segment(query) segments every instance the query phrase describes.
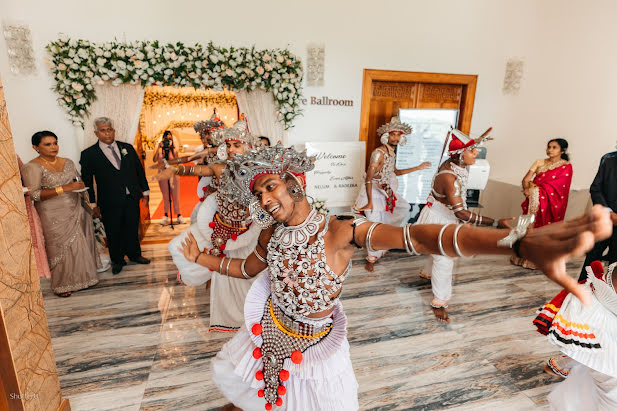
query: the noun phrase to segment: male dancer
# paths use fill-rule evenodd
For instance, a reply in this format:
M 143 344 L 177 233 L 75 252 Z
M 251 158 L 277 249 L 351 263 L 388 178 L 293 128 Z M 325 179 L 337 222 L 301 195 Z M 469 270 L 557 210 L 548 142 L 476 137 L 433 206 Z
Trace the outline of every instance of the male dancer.
M 198 264 L 193 260 L 187 260 L 177 248 L 190 232 L 204 250 L 211 255 L 245 258 L 254 248 L 261 228 L 257 225 L 253 224 L 247 208 L 226 193 L 225 162 L 219 161 L 205 165 L 170 167 L 155 178 L 167 178 L 171 175 L 193 175 L 212 178 L 217 191 L 202 202 L 196 214 L 195 221 L 190 228 L 169 242 L 169 249 L 175 264 L 178 268 L 180 281 L 189 286 L 199 286 L 211 280 L 210 331 L 238 331 L 243 321 L 244 299 L 252 283 L 232 278 L 226 278 L 224 265 L 212 271 Z M 239 121 L 231 128 L 217 131 L 212 134 L 212 140 L 221 157 L 233 159 L 235 155 L 245 153 L 259 142 L 258 138 L 248 134 L 245 121 Z
M 262 231 L 256 248 L 244 259 L 235 259 L 215 256 L 200 247 L 190 234 L 181 247 L 185 257 L 212 270 L 222 269 L 230 278 L 249 279 L 268 268 L 268 273 L 257 278 L 246 299 L 244 327 L 225 345 L 213 361 L 213 379 L 230 402 L 223 410 L 271 410 L 275 406 L 288 410 L 358 410 L 357 385 L 351 362 L 346 333 L 346 319 L 339 298 L 356 246 L 379 250 L 392 248 L 405 249 L 412 254 L 441 252 L 453 257 L 480 254 L 520 255 L 532 261 L 552 279 L 587 301 L 588 297 L 576 282 L 566 274 L 565 263 L 570 257 L 590 248 L 595 240 L 607 237 L 612 229 L 605 209 L 595 208 L 589 213 L 576 219 L 529 231 L 521 224 L 517 230 L 495 230 L 459 225 L 421 225 L 397 227 L 379 223 L 367 223 L 365 218 L 330 217 L 316 212 L 304 195 L 302 174 L 313 168 L 311 159 L 293 149 L 276 146 L 234 157 L 227 167 L 231 177 L 230 193 L 241 203 L 248 206 L 255 222 L 268 227 Z
M 491 128 L 490 128 L 476 140 L 470 138 L 460 131 L 455 129 L 450 132 L 452 138 L 448 147 L 450 158 L 442 164 L 433 179 L 432 189 L 427 204 L 422 210 L 416 224 L 452 224 L 460 222 L 475 225 L 497 227 L 498 221 L 491 218 L 475 214 L 468 210 L 466 202 L 466 188 L 468 173 L 467 166 L 474 164 L 478 153 L 476 147 L 483 141 L 488 138 Z M 450 322 L 446 309 L 452 294 L 452 272 L 454 262 L 452 258 L 441 252 L 430 256 L 424 269 L 420 272 L 420 276 L 425 279 L 430 279 L 434 296 L 431 306 L 437 319 L 444 322 Z M 501 227 L 506 227 L 504 219 Z
M 406 142 L 406 135 L 412 133 L 412 127 L 400 121 L 398 116 L 394 116 L 389 123 L 382 125 L 377 131 L 382 144 L 373 151 L 366 174 L 365 183 L 365 189 L 361 189 L 355 204 L 357 210 L 363 212 L 369 221 L 383 223 L 400 226 L 409 220 L 410 206 L 405 199 L 396 194 L 398 183 L 397 176 L 403 175 L 430 167 L 431 162 L 425 162 L 416 167 L 399 170 L 395 168 L 396 156 L 396 149 L 399 145 L 403 146 Z M 367 252 L 365 270 L 373 272 L 375 262 L 384 255 L 385 250 Z

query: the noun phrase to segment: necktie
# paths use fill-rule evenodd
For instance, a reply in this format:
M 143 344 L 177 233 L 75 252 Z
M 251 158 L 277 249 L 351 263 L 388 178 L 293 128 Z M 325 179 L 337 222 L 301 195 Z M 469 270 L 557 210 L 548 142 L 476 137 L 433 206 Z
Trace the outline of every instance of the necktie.
M 116 168 L 120 169 L 121 163 L 121 161 L 118 155 L 114 149 L 111 145 L 107 147 L 111 150 L 111 152 L 113 157 L 116 163 Z

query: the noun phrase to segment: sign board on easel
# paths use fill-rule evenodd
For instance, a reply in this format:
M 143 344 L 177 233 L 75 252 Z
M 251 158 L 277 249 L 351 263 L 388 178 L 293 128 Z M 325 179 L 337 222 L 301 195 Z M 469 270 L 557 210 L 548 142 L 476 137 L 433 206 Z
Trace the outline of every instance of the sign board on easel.
M 397 177 L 399 184 L 397 192 L 410 203 L 424 204 L 430 192 L 432 179 L 440 164 L 448 158 L 446 153 L 442 156 L 443 149 L 450 127 L 456 127 L 459 111 L 455 109 L 399 109 L 399 116 L 401 121 L 412 126 L 413 132 L 407 136 L 407 142 L 405 146 L 399 146 L 397 153 L 396 168 L 401 169 L 414 167 L 428 160 L 432 164 L 429 168 Z
M 310 142 L 305 144 L 308 156 L 316 156 L 315 169 L 307 174 L 307 194 L 317 200 L 321 200 L 326 202 L 327 207 L 343 207 L 352 206 L 356 198 L 359 189 L 364 187 L 365 142 Z

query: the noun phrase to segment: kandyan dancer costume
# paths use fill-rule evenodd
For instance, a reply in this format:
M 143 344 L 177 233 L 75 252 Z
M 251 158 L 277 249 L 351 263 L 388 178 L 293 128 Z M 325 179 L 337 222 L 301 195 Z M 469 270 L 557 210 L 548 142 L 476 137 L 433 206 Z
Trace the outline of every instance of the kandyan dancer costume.
M 215 147 L 212 137 L 213 133 L 217 130 L 221 130 L 225 129 L 224 124 L 218 116 L 214 108 L 214 112 L 209 121 L 201 121 L 194 123 L 194 129 L 200 136 L 204 140 L 209 141 L 209 144 L 204 144 L 203 146 L 196 154 L 202 151 L 206 151 L 206 155 L 201 159 L 200 164 L 205 165 L 220 161 L 216 150 L 213 150 Z M 197 187 L 197 194 L 200 202 L 203 202 L 211 194 L 217 190 L 215 183 L 213 185 L 213 177 L 206 176 L 208 177 L 201 177 Z M 194 210 L 194 215 L 196 218 L 196 211 L 200 205 L 199 202 Z M 191 222 L 193 222 L 193 213 L 191 216 Z
M 450 132 L 452 138 L 449 144 L 448 151 L 450 159 L 442 164 L 433 179 L 431 193 L 428 198 L 427 203 L 420 213 L 417 224 L 452 224 L 460 222 L 468 224 L 483 226 L 497 226 L 497 220 L 476 214 L 468 210 L 466 202 L 466 189 L 468 174 L 467 166 L 473 164 L 477 155 L 476 147 L 489 137 L 490 127 L 483 135 L 476 139 L 472 139 L 460 131 L 455 129 Z M 446 309 L 452 294 L 452 276 L 454 260 L 443 253 L 440 255 L 431 255 L 426 264 L 425 268 L 419 273 L 423 279 L 430 279 L 434 296 L 431 305 L 437 318 L 442 321 L 449 321 Z
M 557 374 L 567 378 L 556 386 L 548 397 L 552 409 L 569 411 L 580 410 L 617 410 L 617 297 L 613 275 L 617 263 L 610 265 L 605 275 L 601 261 L 594 261 L 591 266 L 586 267 L 588 274 L 584 284 L 591 294 L 592 304 L 585 307 L 578 298 L 564 290 L 544 306 L 534 321 L 540 332 L 548 336 L 549 341 L 558 346 L 565 357 L 549 360 L 548 367 Z
M 252 222 L 247 208 L 235 201 L 226 191 L 227 180 L 223 172 L 225 164 L 220 162 L 204 166 L 199 165 L 190 167 L 180 166 L 178 170 L 180 175 L 199 175 L 213 178 L 211 185 L 218 186 L 218 191 L 206 198 L 196 213 L 195 223 L 187 230 L 172 240 L 168 246 L 174 262 L 179 270 L 179 278 L 185 285 L 199 286 L 211 279 L 210 331 L 237 331 L 243 323 L 244 300 L 252 282 L 231 278 L 219 274 L 224 267 L 214 271 L 186 259 L 179 249 L 182 242 L 190 231 L 203 251 L 212 255 L 245 258 L 255 247 L 261 228 Z M 247 131 L 245 121 L 239 121 L 231 128 L 213 132 L 212 140 L 218 147 L 219 158 L 223 160 L 233 156 L 232 147 L 240 145 L 242 153 L 260 142 Z
M 369 224 L 365 218 L 334 217 L 321 214 L 311 207 L 302 188 L 302 175 L 314 167 L 311 159 L 293 149 L 276 146 L 234 157 L 225 171 L 232 177 L 228 190 L 239 203 L 249 207 L 254 222 L 264 227 L 255 250 L 245 259 L 219 258 L 200 248 L 190 235 L 182 245 L 185 257 L 211 269 L 218 269 L 230 277 L 248 279 L 267 269 L 254 283 L 247 296 L 244 309 L 245 325 L 220 351 L 212 362 L 214 382 L 232 403 L 223 409 L 272 410 L 275 406 L 282 410 L 358 410 L 357 385 L 352 366 L 346 332 L 347 321 L 340 300 L 343 284 L 350 272 L 350 262 L 356 247 L 365 246 L 368 250 L 397 248 L 417 256 L 417 251 L 460 256 L 484 253 L 512 255 L 511 247 L 534 262 L 544 257 L 549 265 L 570 255 L 574 246 L 572 233 L 554 238 L 540 229 L 526 236 L 526 224 L 520 223 L 515 230 L 489 230 L 457 224 L 396 227 L 375 222 Z M 572 225 L 601 218 L 602 235 L 609 230 L 607 216 L 597 209 L 586 219 L 579 219 Z M 564 284 L 565 265 L 561 264 L 562 272 L 555 273 Z M 564 231 L 563 225 L 552 229 Z
M 396 160 L 396 147 L 406 145 L 406 135 L 412 133 L 412 127 L 400 121 L 398 116 L 394 116 L 390 122 L 383 125 L 377 130 L 382 145 L 378 147 L 372 152 L 370 162 L 366 173 L 365 188 L 361 189 L 355 203 L 355 209 L 363 212 L 369 221 L 401 226 L 408 221 L 410 214 L 410 206 L 408 202 L 396 193 L 398 186 L 397 176 L 405 174 L 428 167 L 430 163 L 426 162 L 417 167 L 401 170 L 397 170 L 395 166 Z M 366 269 L 372 272 L 374 263 L 385 254 L 386 250 L 368 251 Z

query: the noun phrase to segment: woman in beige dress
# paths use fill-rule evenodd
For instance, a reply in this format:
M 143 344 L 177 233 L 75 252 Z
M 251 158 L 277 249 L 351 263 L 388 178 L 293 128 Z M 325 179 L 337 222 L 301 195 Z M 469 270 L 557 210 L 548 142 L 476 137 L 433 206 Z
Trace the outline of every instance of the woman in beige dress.
M 29 189 L 42 223 L 51 275 L 51 288 L 58 296 L 67 297 L 74 291 L 86 288 L 98 283 L 97 266 L 100 262 L 96 248 L 92 218 L 87 205 L 78 191 L 85 187 L 73 162 L 69 159 L 58 157 L 58 143 L 56 134 L 49 131 L 41 131 L 32 135 L 32 146 L 40 155 L 23 166 L 21 170 L 24 183 Z

